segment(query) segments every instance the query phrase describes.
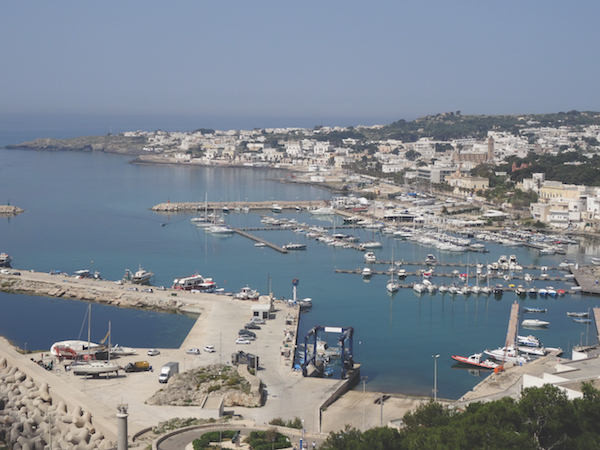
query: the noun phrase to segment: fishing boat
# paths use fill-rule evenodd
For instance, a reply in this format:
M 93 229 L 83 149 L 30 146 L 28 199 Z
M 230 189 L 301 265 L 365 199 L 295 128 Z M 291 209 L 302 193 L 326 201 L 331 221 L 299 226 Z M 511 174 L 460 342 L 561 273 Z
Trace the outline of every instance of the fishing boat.
M 547 321 L 543 321 L 536 318 L 537 319 L 527 319 L 522 321 L 521 325 L 525 327 L 546 327 L 551 323 Z
M 454 360 L 462 364 L 479 367 L 480 368 L 493 370 L 500 365 L 490 360 L 482 360 L 483 353 L 476 353 L 467 357 L 456 355 L 451 356 Z
M 248 286 L 245 286 L 237 293 L 233 295 L 234 298 L 240 300 L 256 300 L 258 299 L 260 294 L 257 290 L 252 289 Z
M 134 275 L 129 269 L 126 269 L 125 274 L 123 277 L 123 281 L 135 284 L 147 284 L 154 274 L 151 272 L 147 271 L 140 266 L 138 271 L 136 271 Z

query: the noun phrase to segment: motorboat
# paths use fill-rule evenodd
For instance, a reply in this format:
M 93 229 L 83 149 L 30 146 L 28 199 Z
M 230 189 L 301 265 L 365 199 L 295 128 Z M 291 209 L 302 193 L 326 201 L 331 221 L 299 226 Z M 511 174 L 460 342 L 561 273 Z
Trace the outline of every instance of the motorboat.
M 283 212 L 283 208 L 276 203 L 273 203 L 271 207 L 271 210 L 275 213 L 281 213 Z
M 205 278 L 198 274 L 192 275 L 193 276 L 179 278 L 174 280 L 172 287 L 174 289 L 181 290 L 185 290 L 210 291 L 214 291 L 217 287 L 216 283 L 210 278 Z
M 384 245 L 380 242 L 376 241 L 369 241 L 371 242 L 366 242 L 361 244 L 360 246 L 365 249 L 376 248 L 382 248 L 383 246 Z
M 12 260 L 12 257 L 8 254 L 4 252 L 0 253 L 0 267 L 9 267 Z
M 527 319 L 522 321 L 521 325 L 525 327 L 546 327 L 551 323 L 547 321 L 543 321 L 536 318 L 537 319 Z
M 511 362 L 517 364 L 523 364 L 528 362 L 531 360 L 526 356 L 518 355 L 518 350 L 511 346 L 507 347 L 503 347 L 493 350 L 485 350 L 484 353 L 489 356 L 498 361 L 502 361 Z
M 306 250 L 306 244 L 298 243 L 289 243 L 285 245 L 284 244 L 283 249 L 288 250 Z
M 407 276 L 407 272 L 406 269 L 400 269 L 397 271 L 397 275 L 399 278 L 403 278 Z
M 368 263 L 375 262 L 376 262 L 377 259 L 374 253 L 372 252 L 366 252 L 364 256 L 364 261 Z
M 111 355 L 116 356 L 128 356 L 137 354 L 137 349 L 129 347 L 122 347 L 117 344 L 115 346 L 111 348 L 110 353 Z
M 522 285 L 518 285 L 516 289 L 515 290 L 516 295 L 520 297 L 522 297 L 526 295 L 527 293 L 526 289 L 524 289 Z
M 573 318 L 573 321 L 579 323 L 585 323 L 587 324 L 592 322 L 592 320 L 588 318 Z
M 540 347 L 540 342 L 538 338 L 532 335 L 526 336 L 519 336 L 521 335 L 517 336 L 517 341 L 519 346 L 536 347 Z
M 259 298 L 259 292 L 247 286 L 245 286 L 237 293 L 233 295 L 234 298 L 240 300 L 255 300 Z
M 547 311 L 547 309 L 538 308 L 528 307 L 523 307 L 523 312 L 526 313 L 546 313 Z
M 425 259 L 425 264 L 436 264 L 437 262 L 437 261 L 436 257 L 432 254 L 428 254 Z
M 527 292 L 530 298 L 531 297 L 536 297 L 538 293 L 537 289 L 535 287 L 531 287 Z
M 413 286 L 413 290 L 418 293 L 422 293 L 423 292 L 427 289 L 425 285 L 420 283 L 415 283 Z
M 318 208 L 310 210 L 309 209 L 309 213 L 312 215 L 334 215 L 335 213 L 334 209 L 331 207 L 320 207 L 322 208 Z
M 548 350 L 542 347 L 538 348 L 526 346 L 518 346 L 518 350 L 523 353 L 529 354 L 530 355 L 541 356 L 545 356 L 548 352 Z
M 209 227 L 208 230 L 211 234 L 219 234 L 221 235 L 232 234 L 236 231 L 233 228 L 227 225 L 223 224 L 214 224 Z
M 570 317 L 582 318 L 586 318 L 590 315 L 589 314 L 588 312 L 567 312 L 567 316 Z
M 368 278 L 372 276 L 372 270 L 370 268 L 366 267 L 362 269 L 362 275 L 364 278 Z
M 479 368 L 488 369 L 493 370 L 500 365 L 490 360 L 482 360 L 483 353 L 476 353 L 467 357 L 456 355 L 451 356 L 454 360 L 462 364 L 470 365 L 471 366 L 475 366 Z
M 438 291 L 443 294 L 444 293 L 448 292 L 449 287 L 444 284 L 443 284 L 439 286 Z

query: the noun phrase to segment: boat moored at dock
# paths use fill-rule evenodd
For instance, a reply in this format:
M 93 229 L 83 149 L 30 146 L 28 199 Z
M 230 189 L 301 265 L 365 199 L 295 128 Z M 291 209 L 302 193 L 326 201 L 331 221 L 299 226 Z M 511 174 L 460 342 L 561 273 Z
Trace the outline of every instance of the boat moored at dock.
M 205 278 L 198 274 L 192 275 L 193 276 L 179 278 L 174 280 L 172 288 L 178 290 L 194 291 L 193 290 L 210 292 L 214 291 L 217 287 L 216 283 L 210 278 Z

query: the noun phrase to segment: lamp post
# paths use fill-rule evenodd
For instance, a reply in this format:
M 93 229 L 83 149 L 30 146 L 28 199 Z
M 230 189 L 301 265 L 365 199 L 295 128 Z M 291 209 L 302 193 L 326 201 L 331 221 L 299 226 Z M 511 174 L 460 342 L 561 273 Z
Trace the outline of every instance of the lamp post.
M 438 359 L 440 355 L 438 354 L 436 355 L 432 355 L 432 356 L 434 359 L 434 386 L 433 390 L 434 396 L 434 401 L 438 402 L 437 401 L 437 359 Z

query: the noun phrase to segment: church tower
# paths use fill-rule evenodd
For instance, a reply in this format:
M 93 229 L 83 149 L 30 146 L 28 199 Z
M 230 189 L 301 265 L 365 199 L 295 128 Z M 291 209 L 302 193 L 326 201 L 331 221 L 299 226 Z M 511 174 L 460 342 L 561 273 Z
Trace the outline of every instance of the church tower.
M 487 162 L 493 162 L 494 160 L 494 141 L 493 137 L 490 136 L 488 139 L 487 159 Z

